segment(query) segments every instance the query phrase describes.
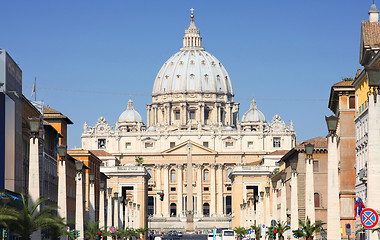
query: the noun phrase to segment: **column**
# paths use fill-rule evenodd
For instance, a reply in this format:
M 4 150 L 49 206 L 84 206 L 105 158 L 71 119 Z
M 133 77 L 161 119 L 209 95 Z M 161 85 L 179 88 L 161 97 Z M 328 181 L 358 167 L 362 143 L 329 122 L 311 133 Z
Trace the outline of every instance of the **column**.
M 177 166 L 177 217 L 181 217 L 182 216 L 183 208 L 182 210 L 183 202 L 183 198 L 182 200 L 183 192 L 183 164 L 179 164 L 175 165 Z
M 75 225 L 75 229 L 80 231 L 80 237 L 77 239 L 82 240 L 84 239 L 84 222 L 83 197 L 83 175 L 82 171 L 77 171 L 76 178 L 76 212 Z
M 134 228 L 136 228 L 134 229 L 138 228 L 138 221 L 137 208 L 137 204 L 135 203 L 133 203 L 133 218 L 134 216 L 133 221 L 134 219 L 133 224 L 134 222 L 133 227 Z
M 133 203 L 131 200 L 129 203 L 129 211 L 128 209 L 129 215 L 129 226 L 133 228 L 134 224 L 133 226 L 134 222 L 133 213 Z
M 163 212 L 165 217 L 169 217 L 170 216 L 169 211 L 169 199 L 170 201 L 169 194 L 170 196 L 169 187 L 169 172 L 170 166 L 169 164 L 165 164 L 163 169 L 164 171 L 164 195 L 165 193 L 163 204 Z
M 282 222 L 285 221 L 287 221 L 286 206 L 286 182 L 284 181 L 282 182 L 281 183 L 281 207 L 280 218 Z
M 60 158 L 60 161 L 58 162 L 59 166 L 58 186 L 58 213 L 59 217 L 64 218 L 65 223 L 67 223 L 67 205 L 66 198 L 67 200 L 66 180 L 66 163 L 65 158 Z M 65 240 L 69 238 L 66 236 L 60 236 L 60 240 Z
M 110 188 L 106 189 L 108 190 L 108 194 L 107 207 L 107 229 L 109 232 L 109 230 L 112 225 L 112 189 Z M 111 239 L 111 237 L 107 237 L 107 239 Z
M 187 121 L 186 116 L 186 104 L 182 103 L 181 103 L 180 107 L 181 106 L 180 116 L 181 114 L 181 123 L 182 125 L 186 125 L 186 119 Z
M 95 186 L 94 181 L 90 181 L 89 192 L 89 222 L 91 223 L 95 222 Z
M 334 134 L 330 134 L 327 139 L 328 141 L 328 192 L 327 197 L 328 203 L 327 208 L 328 206 L 327 217 L 327 239 L 330 240 L 334 239 L 335 240 L 341 240 L 340 225 L 340 215 L 339 192 L 339 186 L 338 165 L 339 161 L 338 160 L 338 155 L 337 136 Z
M 161 184 L 161 175 L 162 177 L 161 171 L 162 165 L 158 164 L 160 165 L 156 165 L 156 181 L 157 181 L 156 185 L 157 193 L 163 192 L 162 191 Z M 162 202 L 158 199 L 160 198 L 155 198 L 157 199 L 156 204 L 156 213 L 157 217 L 162 217 Z
M 30 199 L 34 204 L 40 197 L 40 183 L 39 152 L 39 137 L 37 137 L 33 136 L 30 140 L 29 166 L 29 184 L 28 186 Z M 31 235 L 32 240 L 36 239 L 37 240 L 41 239 L 41 231 L 40 229 L 35 232 Z M 38 211 L 40 210 L 40 206 L 38 206 Z
M 270 216 L 270 192 L 269 190 L 266 194 L 265 192 L 266 197 L 265 198 L 266 202 L 265 203 L 265 224 L 268 226 L 270 226 L 271 221 Z
M 197 180 L 196 184 L 197 194 L 197 215 L 198 217 L 202 217 L 203 215 L 203 208 L 202 187 L 202 164 L 196 164 L 197 174 Z
M 126 203 L 124 207 L 125 208 L 124 215 L 124 219 L 126 229 L 128 226 L 129 228 L 129 211 L 128 209 L 129 205 L 129 201 L 127 200 L 125 201 Z
M 278 216 L 277 212 L 278 214 L 277 207 L 277 200 L 278 196 L 276 187 L 274 185 L 278 186 L 276 182 L 273 186 L 272 204 L 272 218 L 277 221 L 279 220 L 277 214 Z
M 217 165 L 213 163 L 211 164 L 210 165 L 211 170 L 210 173 L 211 187 L 210 192 L 210 216 L 214 217 L 216 214 L 216 177 L 216 169 Z
M 124 206 L 122 199 L 122 197 L 119 197 L 119 228 L 124 228 L 123 221 L 123 204 Z
M 99 204 L 99 228 L 104 228 L 102 227 L 106 226 L 105 221 L 105 197 L 104 199 L 105 190 L 102 186 L 100 189 Z
M 264 206 L 263 201 L 264 203 L 264 199 L 261 195 L 259 198 L 258 206 L 256 210 L 258 222 L 258 224 L 262 225 L 263 223 L 264 225 Z
M 199 103 L 199 120 L 202 126 L 203 124 L 204 126 L 204 103 Z
M 141 224 L 140 223 L 140 213 L 141 215 L 140 208 L 140 204 L 137 204 L 137 223 L 136 228 L 140 228 Z
M 223 188 L 224 184 L 223 179 L 223 170 L 224 166 L 222 164 L 218 164 L 217 175 L 217 215 L 222 216 L 223 216 L 225 212 L 223 210 Z
M 293 170 L 292 174 L 291 183 L 291 230 L 297 230 L 299 226 L 298 225 L 299 216 L 298 213 L 298 174 L 297 172 Z M 297 238 L 292 237 L 292 238 L 296 239 Z
M 305 172 L 306 170 L 305 177 L 305 204 L 305 213 L 306 217 L 309 217 L 312 225 L 315 221 L 315 217 L 314 198 L 314 188 L 313 167 L 313 159 L 311 158 L 307 158 L 306 161 Z
M 114 193 L 113 204 L 114 208 L 113 209 L 114 215 L 113 226 L 116 228 L 120 227 L 119 226 L 119 202 L 118 193 L 116 193 L 118 192 Z

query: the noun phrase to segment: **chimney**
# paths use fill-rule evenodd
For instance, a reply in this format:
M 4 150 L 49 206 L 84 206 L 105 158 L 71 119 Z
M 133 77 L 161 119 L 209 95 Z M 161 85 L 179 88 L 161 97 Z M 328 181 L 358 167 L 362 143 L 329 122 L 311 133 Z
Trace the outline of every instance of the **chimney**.
M 369 20 L 371 23 L 374 22 L 378 22 L 379 18 L 379 11 L 377 9 L 375 4 L 372 4 L 369 13 L 368 11 L 369 16 Z

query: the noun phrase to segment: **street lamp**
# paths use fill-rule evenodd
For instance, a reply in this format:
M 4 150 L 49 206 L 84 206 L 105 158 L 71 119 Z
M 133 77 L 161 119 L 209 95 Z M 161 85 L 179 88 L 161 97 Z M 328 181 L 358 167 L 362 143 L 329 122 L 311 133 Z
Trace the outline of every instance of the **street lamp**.
M 89 178 L 90 182 L 94 182 L 95 178 L 95 173 L 89 173 Z
M 243 209 L 243 204 L 240 204 L 240 208 Z
M 99 184 L 101 190 L 104 190 L 105 186 L 105 182 L 103 181 L 102 180 Z
M 65 145 L 59 145 L 57 148 L 59 156 L 62 158 L 65 158 L 67 154 L 67 146 Z
M 286 173 L 284 172 L 281 173 L 281 178 L 283 182 L 286 180 Z
M 113 194 L 112 193 L 112 188 L 108 188 L 107 190 L 109 195 Z
M 265 187 L 265 191 L 268 195 L 270 190 L 270 189 L 269 185 L 268 187 Z
M 77 171 L 81 171 L 83 167 L 83 162 L 81 161 L 76 161 L 75 163 L 76 169 Z
M 375 66 L 377 67 L 366 68 L 366 73 L 368 81 L 368 85 L 371 87 L 380 87 L 380 71 L 379 67 Z
M 118 192 L 115 192 L 114 194 L 114 198 L 118 198 Z
M 296 171 L 297 167 L 297 163 L 298 162 L 294 161 L 290 163 L 291 169 L 294 171 Z
M 38 117 L 31 117 L 33 118 L 29 118 L 29 121 L 30 129 L 33 139 L 33 144 L 35 139 L 37 137 L 38 137 L 41 124 L 41 119 Z
M 259 196 L 257 195 L 255 195 L 255 201 L 258 202 L 259 200 Z
M 306 144 L 305 145 L 305 151 L 307 156 L 311 156 L 313 154 L 314 148 L 314 144 L 308 143 Z
M 277 185 L 277 181 L 272 181 L 273 190 L 274 189 L 276 189 Z
M 264 195 L 264 191 L 261 191 L 260 193 L 260 197 L 263 197 Z
M 335 135 L 336 133 L 338 121 L 338 117 L 337 117 L 333 115 L 332 115 L 328 117 L 326 115 L 325 117 L 325 121 L 326 119 L 327 126 L 329 133 L 329 135 Z

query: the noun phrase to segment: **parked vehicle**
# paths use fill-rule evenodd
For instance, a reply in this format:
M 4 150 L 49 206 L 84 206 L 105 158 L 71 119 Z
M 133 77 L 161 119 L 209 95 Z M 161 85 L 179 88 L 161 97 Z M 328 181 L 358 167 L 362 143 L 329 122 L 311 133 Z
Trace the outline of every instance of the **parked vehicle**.
M 222 230 L 222 240 L 235 240 L 235 232 L 232 230 Z

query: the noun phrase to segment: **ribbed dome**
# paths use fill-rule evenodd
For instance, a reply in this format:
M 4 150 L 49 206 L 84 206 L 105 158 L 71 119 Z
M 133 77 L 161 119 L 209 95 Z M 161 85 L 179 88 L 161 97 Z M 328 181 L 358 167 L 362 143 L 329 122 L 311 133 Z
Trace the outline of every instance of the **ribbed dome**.
M 135 110 L 134 109 L 133 102 L 131 98 L 128 102 L 127 109 L 120 115 L 118 123 L 119 122 L 129 122 L 127 123 L 136 122 L 143 122 L 141 115 Z
M 201 45 L 201 39 L 199 32 L 194 23 L 193 16 L 189 28 L 185 31 L 185 35 L 183 39 L 183 47 L 180 52 L 176 53 L 166 61 L 157 75 L 155 81 L 152 93 L 153 96 L 176 92 L 196 92 L 221 93 L 233 95 L 232 85 L 227 72 L 219 60 L 209 53 L 204 50 Z
M 256 101 L 252 97 L 251 106 L 250 104 L 250 109 L 243 115 L 242 122 L 256 122 L 260 121 L 265 122 L 266 120 L 264 115 L 261 111 L 257 109 Z

